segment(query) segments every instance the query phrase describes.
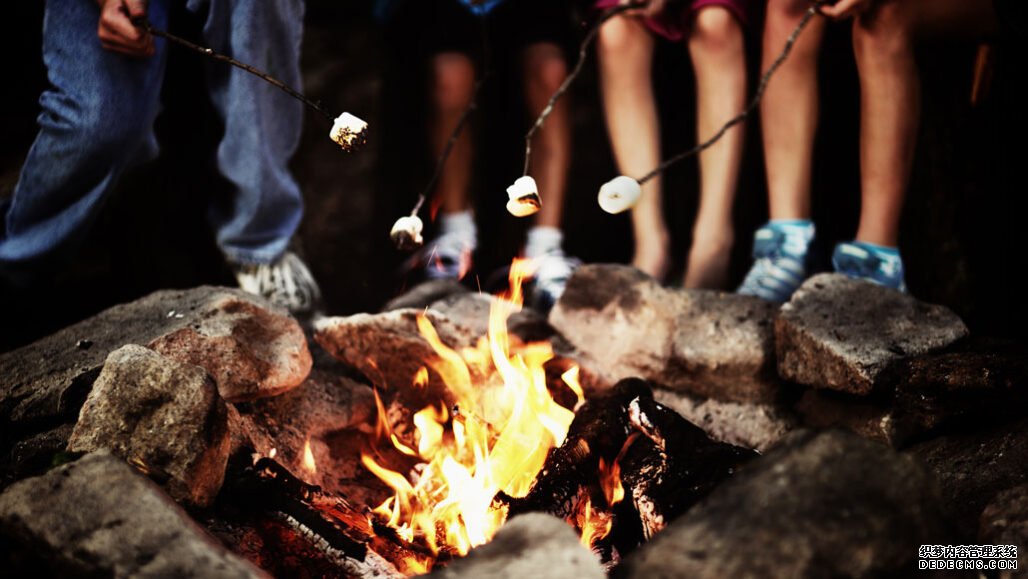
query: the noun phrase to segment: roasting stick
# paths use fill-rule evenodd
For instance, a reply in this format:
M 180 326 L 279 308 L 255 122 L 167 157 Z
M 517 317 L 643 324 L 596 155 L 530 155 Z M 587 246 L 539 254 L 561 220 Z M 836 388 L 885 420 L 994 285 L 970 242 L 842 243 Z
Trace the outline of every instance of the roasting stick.
M 469 119 L 478 108 L 478 97 L 482 87 L 491 75 L 488 29 L 485 15 L 479 17 L 481 27 L 480 32 L 482 47 L 482 70 L 474 85 L 470 102 L 459 118 L 436 162 L 433 173 L 409 215 L 399 218 L 392 227 L 390 237 L 397 249 L 409 251 L 420 247 L 423 243 L 423 222 L 418 215 L 424 204 L 434 189 L 444 169 L 446 162 Z
M 333 122 L 330 138 L 348 152 L 354 150 L 366 142 L 367 123 L 351 113 L 345 112 L 336 117 L 321 105 L 282 81 L 255 67 L 218 52 L 208 47 L 201 46 L 167 31 L 154 27 L 145 15 L 131 18 L 132 23 L 138 28 L 154 36 L 160 37 L 208 57 L 232 65 L 258 77 L 286 93 Z M 121 9 L 125 14 L 130 15 L 124 1 Z
M 678 163 L 700 153 L 714 145 L 733 127 L 745 121 L 758 107 L 772 77 L 787 59 L 800 35 L 818 13 L 820 6 L 827 2 L 815 1 L 805 13 L 800 22 L 788 38 L 781 53 L 762 76 L 754 95 L 744 110 L 724 124 L 712 137 L 690 149 L 670 157 L 655 168 L 638 179 L 622 175 L 604 184 L 599 190 L 598 203 L 604 211 L 614 214 L 633 208 L 641 195 L 641 185 L 661 174 Z
M 532 140 L 555 108 L 556 104 L 566 93 L 582 71 L 587 58 L 589 48 L 597 36 L 603 24 L 615 16 L 642 7 L 641 3 L 629 3 L 612 8 L 603 12 L 580 43 L 577 62 L 572 70 L 551 97 L 525 136 L 525 157 L 522 175 L 507 190 L 508 196 L 507 211 L 517 217 L 529 216 L 539 211 L 542 203 L 536 182 L 528 175 L 532 154 Z

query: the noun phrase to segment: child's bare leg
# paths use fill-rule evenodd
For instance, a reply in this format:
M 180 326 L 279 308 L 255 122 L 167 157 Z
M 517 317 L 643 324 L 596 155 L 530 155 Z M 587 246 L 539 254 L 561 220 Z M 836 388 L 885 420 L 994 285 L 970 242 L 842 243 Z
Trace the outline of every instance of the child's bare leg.
M 477 232 L 469 196 L 473 158 L 472 136 L 470 130 L 465 129 L 455 143 L 437 183 L 436 196 L 441 210 L 438 221 L 438 235 L 429 249 L 425 264 L 427 277 L 457 279 L 463 277 L 470 267 L 472 254 L 477 245 Z M 475 79 L 475 65 L 468 56 L 460 53 L 441 53 L 432 59 L 433 84 L 431 90 L 434 113 L 431 128 L 431 140 L 435 156 L 440 155 L 473 96 Z
M 819 108 L 818 103 L 817 69 L 818 55 L 824 28 L 823 20 L 819 18 L 811 22 L 794 47 L 792 53 L 770 82 L 761 104 L 761 121 L 769 195 L 769 213 L 772 220 L 810 219 L 810 186 L 813 148 Z M 809 5 L 808 0 L 769 0 L 762 47 L 762 71 L 767 69 L 780 53 L 787 39 L 798 24 Z
M 732 129 L 716 144 L 700 155 L 701 191 L 699 209 L 693 230 L 692 243 L 684 284 L 686 288 L 722 289 L 727 282 L 731 247 L 734 240 L 732 212 L 744 142 L 744 128 L 739 126 Z M 694 17 L 688 43 L 696 76 L 697 96 L 697 138 L 701 141 L 708 139 L 726 122 L 741 111 L 745 105 L 747 87 L 743 31 L 737 18 L 724 7 L 712 6 L 700 10 Z
M 660 163 L 660 139 L 656 105 L 652 84 L 652 61 L 655 41 L 641 22 L 633 17 L 620 16 L 611 19 L 601 29 L 598 47 L 605 117 L 612 147 L 620 172 L 637 178 Z M 655 178 L 643 185 L 643 193 L 632 213 L 635 247 L 632 265 L 661 280 L 667 271 L 669 236 L 663 217 L 661 179 Z
M 856 241 L 895 248 L 898 243 L 899 222 L 912 165 L 918 130 L 920 107 L 920 86 L 914 51 L 915 36 L 919 34 L 956 34 L 974 38 L 997 28 L 992 3 L 980 0 L 904 0 L 881 4 L 856 19 L 853 30 L 853 42 L 861 83 L 861 164 L 862 206 Z
M 567 99 L 561 99 L 541 130 L 537 132 L 532 144 L 533 152 L 529 173 L 536 181 L 544 204 L 535 219 L 535 226 L 560 228 L 562 219 L 570 156 L 571 133 Z M 553 43 L 537 43 L 526 47 L 524 54 L 523 74 L 525 83 L 525 95 L 529 116 L 533 119 L 543 110 L 550 98 L 567 77 L 568 72 L 562 49 Z
M 434 155 L 440 155 L 473 95 L 475 76 L 475 65 L 468 56 L 461 53 L 442 53 L 432 58 L 433 74 L 432 102 L 435 113 L 431 127 L 431 139 Z M 454 213 L 468 210 L 471 206 L 469 199 L 469 189 L 473 156 L 471 130 L 464 129 L 456 142 L 437 183 L 437 195 L 443 213 Z

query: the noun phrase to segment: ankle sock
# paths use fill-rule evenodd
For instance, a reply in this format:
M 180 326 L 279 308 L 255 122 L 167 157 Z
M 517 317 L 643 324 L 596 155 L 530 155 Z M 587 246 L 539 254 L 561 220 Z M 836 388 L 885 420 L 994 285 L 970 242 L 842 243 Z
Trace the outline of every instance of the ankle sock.
M 477 245 L 477 228 L 474 220 L 474 216 L 472 210 L 467 210 L 453 213 L 441 213 L 438 222 L 439 236 L 451 235 L 460 239 L 473 250 Z
M 533 259 L 561 249 L 563 238 L 563 232 L 558 228 L 550 226 L 534 226 L 527 232 L 524 254 L 526 258 Z

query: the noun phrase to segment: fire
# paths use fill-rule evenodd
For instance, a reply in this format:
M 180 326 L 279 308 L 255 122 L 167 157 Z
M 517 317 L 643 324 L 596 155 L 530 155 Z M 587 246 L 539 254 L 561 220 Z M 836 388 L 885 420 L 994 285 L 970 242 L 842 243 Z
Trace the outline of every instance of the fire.
M 308 437 L 305 441 L 303 450 L 302 461 L 303 468 L 310 474 L 317 474 L 317 469 L 310 443 L 310 438 Z
M 525 497 L 542 467 L 550 449 L 563 443 L 575 413 L 555 402 L 547 388 L 544 364 L 554 357 L 549 343 L 513 344 L 505 326 L 509 316 L 520 309 L 523 298 L 521 281 L 530 273 L 527 261 L 515 261 L 511 268 L 509 295 L 495 302 L 490 315 L 487 340 L 481 340 L 478 347 L 459 352 L 443 344 L 426 315 L 418 316 L 419 329 L 438 356 L 426 363 L 442 379 L 456 402 L 451 406 L 431 405 L 414 414 L 414 446 L 401 440 L 392 430 L 381 401 L 377 397 L 379 416 L 376 439 L 421 462 L 416 473 L 408 477 L 384 466 L 378 452 L 362 453 L 362 464 L 395 492 L 373 512 L 407 540 L 421 539 L 434 553 L 466 554 L 471 548 L 489 541 L 506 519 L 506 507 L 493 501 L 501 491 L 512 497 Z M 486 384 L 473 384 L 469 365 L 477 370 L 487 363 L 494 369 Z M 564 373 L 564 383 L 583 401 L 576 368 Z M 415 384 L 427 382 L 428 372 L 416 374 Z

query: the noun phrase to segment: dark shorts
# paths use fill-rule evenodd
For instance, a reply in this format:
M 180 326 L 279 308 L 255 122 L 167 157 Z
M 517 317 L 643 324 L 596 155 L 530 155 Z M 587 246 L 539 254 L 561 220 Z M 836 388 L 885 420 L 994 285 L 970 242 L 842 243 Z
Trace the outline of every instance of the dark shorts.
M 1001 32 L 1004 40 L 1015 41 L 1019 42 L 1025 40 L 1025 33 L 1028 28 L 1028 0 L 994 0 L 995 9 Z
M 695 13 L 704 8 L 715 6 L 724 8 L 731 12 L 744 26 L 749 20 L 749 0 L 685 0 L 681 7 L 669 8 L 657 17 L 644 19 L 646 26 L 654 33 L 672 41 L 679 41 L 683 39 L 690 22 Z M 621 0 L 598 0 L 594 5 L 596 9 L 603 10 L 619 5 Z
M 506 0 L 486 16 L 487 32 L 491 51 L 500 48 L 506 50 L 522 48 L 537 43 L 552 43 L 567 48 L 573 40 L 574 29 L 569 2 L 562 0 Z M 481 17 L 476 16 L 456 0 L 407 0 L 398 17 L 405 25 L 410 34 L 417 36 L 417 44 L 425 54 L 436 54 L 444 52 L 457 52 L 479 55 L 482 49 L 483 24 Z

